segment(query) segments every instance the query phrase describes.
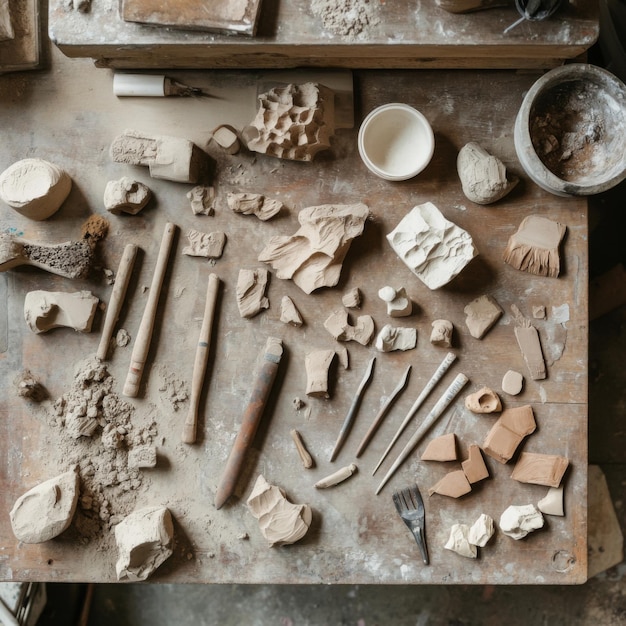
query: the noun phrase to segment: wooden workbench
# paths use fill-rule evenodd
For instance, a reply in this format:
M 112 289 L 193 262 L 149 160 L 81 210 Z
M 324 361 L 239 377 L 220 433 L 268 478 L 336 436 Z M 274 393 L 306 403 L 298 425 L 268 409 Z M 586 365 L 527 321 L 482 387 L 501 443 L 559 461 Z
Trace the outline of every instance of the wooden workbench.
M 110 232 L 102 247 L 102 267 L 116 269 L 124 245 L 134 241 L 143 249 L 119 325 L 136 334 L 165 221 L 180 225 L 140 399 L 133 400 L 138 422 L 156 420 L 159 464 L 147 471 L 135 505 L 167 504 L 176 520 L 175 554 L 150 579 L 155 582 L 569 584 L 586 580 L 587 398 L 587 208 L 585 199 L 555 197 L 537 188 L 522 172 L 513 148 L 513 123 L 523 95 L 538 75 L 509 72 L 360 71 L 355 74 L 357 122 L 376 105 L 397 100 L 416 106 L 431 121 L 436 139 L 434 158 L 426 170 L 413 180 L 395 184 L 374 177 L 360 161 L 356 147 L 356 129 L 339 131 L 330 151 L 309 164 L 286 162 L 245 153 L 224 157 L 213 146 L 207 150 L 217 158 L 214 183 L 220 200 L 214 217 L 193 216 L 185 195 L 191 186 L 150 179 L 146 170 L 112 163 L 107 153 L 111 140 L 126 128 L 188 137 L 204 147 L 210 129 L 234 116 L 240 103 L 231 100 L 238 85 L 252 81 L 251 74 L 176 73 L 182 81 L 207 88 L 215 97 L 197 100 L 115 99 L 108 72 L 92 72 L 88 81 L 81 61 L 64 61 L 37 83 L 38 98 L 24 106 L 28 86 L 18 77 L 0 77 L 0 122 L 11 131 L 0 152 L 0 170 L 26 155 L 46 158 L 67 169 L 75 183 L 69 199 L 52 219 L 36 224 L 3 207 L 3 229 L 56 242 L 77 237 L 83 220 L 92 213 L 104 214 L 102 195 L 106 182 L 126 174 L 148 183 L 157 200 L 137 216 L 110 216 Z M 497 390 L 507 368 L 527 372 L 513 336 L 512 304 L 531 318 L 533 305 L 546 305 L 548 320 L 536 320 L 548 363 L 548 379 L 527 382 L 520 397 L 503 397 L 507 407 L 532 404 L 539 429 L 523 445 L 526 451 L 562 454 L 571 461 L 564 480 L 566 517 L 546 517 L 546 527 L 520 542 L 498 533 L 475 562 L 443 549 L 452 523 L 472 523 L 483 511 L 496 519 L 511 504 L 536 503 L 548 489 L 510 480 L 511 467 L 486 459 L 492 476 L 458 501 L 426 495 L 428 488 L 455 465 L 420 462 L 424 441 L 378 497 L 373 495 L 382 475 L 370 473 L 406 412 L 445 353 L 429 343 L 431 320 L 444 317 L 454 322 L 457 363 L 405 433 L 404 442 L 447 383 L 461 370 L 470 377 L 472 391 L 485 384 Z M 33 289 L 91 290 L 106 303 L 112 290 L 97 269 L 92 280 L 70 282 L 29 268 L 0 274 L 0 369 L 2 373 L 0 429 L 0 580 L 114 581 L 116 556 L 109 530 L 100 539 L 83 542 L 74 527 L 57 539 L 40 545 L 20 545 L 11 532 L 7 514 L 19 494 L 68 467 L 59 455 L 62 430 L 49 426 L 49 403 L 40 407 L 15 396 L 11 380 L 25 366 L 41 378 L 53 401 L 70 388 L 75 362 L 96 353 L 102 318 L 87 336 L 63 328 L 36 337 L 25 326 L 22 310 L 25 293 Z M 298 210 L 315 204 L 365 202 L 374 216 L 348 253 L 338 287 L 307 296 L 291 283 L 272 276 L 269 289 L 271 308 L 251 320 L 240 319 L 234 299 L 238 269 L 263 265 L 255 259 L 270 235 L 295 233 Z M 358 286 L 364 295 L 360 314 L 372 314 L 378 329 L 390 321 L 376 292 L 384 285 L 405 286 L 416 305 L 414 316 L 397 323 L 418 328 L 418 348 L 405 353 L 377 354 L 377 368 L 349 438 L 335 464 L 327 460 L 372 348 L 349 343 L 350 369 L 335 368 L 330 400 L 305 399 L 304 355 L 310 349 L 338 347 L 322 325 L 348 288 Z M 480 254 L 453 283 L 433 293 L 396 258 L 384 237 L 414 205 L 433 201 L 447 217 L 471 233 Z M 213 506 L 214 491 L 249 395 L 251 376 L 268 335 L 281 336 L 287 351 L 275 390 L 234 500 L 218 512 Z M 164 371 L 190 381 L 208 275 L 213 270 L 224 281 L 197 446 L 188 447 L 179 441 L 187 403 L 176 412 L 160 388 Z M 500 260 L 508 239 L 526 214 L 538 213 L 568 225 L 560 279 L 540 278 L 514 270 Z M 308 502 L 314 512 L 310 533 L 298 544 L 269 550 L 244 502 L 258 473 L 285 489 L 292 502 Z M 472 139 L 499 156 L 522 181 L 509 197 L 490 208 L 474 205 L 463 196 L 455 167 L 457 151 Z M 318 491 L 312 486 L 319 478 L 350 462 L 383 397 L 390 393 L 407 363 L 414 365 L 408 386 L 358 464 L 358 475 L 332 490 Z M 423 566 L 415 542 L 393 508 L 391 492 L 416 480 L 425 497 L 431 566 Z M 481 444 L 495 418 L 469 414 L 460 398 L 438 423 L 429 436 L 455 431 L 463 459 L 471 443 Z M 224 199 L 230 190 L 261 192 L 284 201 L 290 211 L 268 223 L 230 213 Z M 472 339 L 464 325 L 463 307 L 483 292 L 493 295 L 506 313 L 483 340 Z M 180 254 L 188 228 L 228 233 L 224 256 L 214 264 Z M 307 322 L 300 330 L 279 322 L 279 302 L 285 293 L 293 298 Z M 288 432 L 299 428 L 317 464 L 313 470 L 303 470 Z M 115 349 L 109 365 L 120 394 L 132 346 Z M 304 398 L 311 415 L 293 409 L 295 396 Z

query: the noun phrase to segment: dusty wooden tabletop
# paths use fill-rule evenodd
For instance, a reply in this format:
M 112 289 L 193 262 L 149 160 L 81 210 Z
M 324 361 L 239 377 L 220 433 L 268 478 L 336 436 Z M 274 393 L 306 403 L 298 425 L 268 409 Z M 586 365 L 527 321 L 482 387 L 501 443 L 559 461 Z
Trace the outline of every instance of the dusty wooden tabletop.
M 357 155 L 356 129 L 338 131 L 329 150 L 310 164 L 286 162 L 244 152 L 230 157 L 208 146 L 217 163 L 213 180 L 219 199 L 214 217 L 193 216 L 186 194 L 192 186 L 151 179 L 145 169 L 112 163 L 107 150 L 113 138 L 127 128 L 186 137 L 204 147 L 214 125 L 241 117 L 238 88 L 253 81 L 251 75 L 188 72 L 175 75 L 187 83 L 205 87 L 217 97 L 206 99 L 115 99 L 106 70 L 87 81 L 79 78 L 85 62 L 64 62 L 38 83 L 38 98 L 24 107 L 31 84 L 20 77 L 0 77 L 0 120 L 11 131 L 0 152 L 0 170 L 25 156 L 39 155 L 67 169 L 75 187 L 59 212 L 46 222 L 31 222 L 4 207 L 3 231 L 55 242 L 79 237 L 80 226 L 91 213 L 105 214 L 101 198 L 106 182 L 126 175 L 144 181 L 157 199 L 137 216 L 111 216 L 109 236 L 100 244 L 101 261 L 89 280 L 69 281 L 28 267 L 1 274 L 0 363 L 2 374 L 0 430 L 1 580 L 114 581 L 116 554 L 110 523 L 134 507 L 160 504 L 169 507 L 175 519 L 175 554 L 149 579 L 157 582 L 567 584 L 586 579 L 587 425 L 587 207 L 584 199 L 556 197 L 540 190 L 522 173 L 513 148 L 513 123 L 523 95 L 538 75 L 507 72 L 356 72 L 357 122 L 376 105 L 396 100 L 416 106 L 431 121 L 437 142 L 432 163 L 416 179 L 400 183 L 386 182 L 369 173 Z M 108 524 L 79 506 L 76 522 L 61 537 L 39 545 L 20 544 L 12 534 L 7 514 L 20 494 L 99 450 L 80 447 L 80 457 L 52 415 L 52 403 L 71 388 L 76 364 L 96 353 L 103 317 L 99 313 L 91 335 L 60 329 L 34 336 L 23 321 L 24 294 L 34 289 L 91 290 L 105 303 L 111 295 L 101 268 L 116 269 L 125 244 L 133 241 L 142 248 L 119 324 L 135 337 L 144 307 L 163 227 L 168 220 L 180 226 L 160 302 L 159 313 L 140 396 L 132 403 L 134 430 L 150 430 L 159 452 L 157 468 L 142 471 L 142 483 L 129 491 L 103 485 L 100 496 L 108 500 Z M 470 444 L 482 443 L 495 418 L 473 415 L 457 400 L 378 496 L 373 495 L 383 473 L 370 474 L 396 428 L 446 352 L 429 344 L 431 321 L 445 317 L 455 324 L 454 349 L 459 359 L 400 440 L 405 442 L 444 388 L 459 371 L 469 376 L 468 394 L 486 384 L 499 392 L 503 373 L 510 368 L 527 373 L 515 340 L 511 304 L 532 318 L 532 306 L 545 305 L 548 319 L 536 321 L 549 370 L 546 381 L 527 381 L 519 397 L 502 396 L 507 408 L 531 403 L 539 428 L 523 444 L 524 451 L 561 454 L 571 461 L 564 479 L 566 516 L 546 518 L 545 528 L 518 542 L 499 532 L 474 561 L 444 549 L 452 523 L 471 523 L 483 512 L 497 520 L 510 504 L 536 503 L 548 489 L 511 480 L 512 467 L 486 459 L 491 476 L 459 500 L 426 495 L 428 488 L 459 463 L 425 463 L 418 459 L 430 437 L 456 432 L 461 460 Z M 338 287 L 307 295 L 291 282 L 270 277 L 270 308 L 249 321 L 239 317 L 234 296 L 238 270 L 262 266 L 256 259 L 270 236 L 296 232 L 298 210 L 321 203 L 367 203 L 373 216 L 348 253 Z M 349 343 L 350 368 L 334 367 L 331 399 L 305 398 L 304 354 L 313 349 L 340 347 L 322 325 L 349 288 L 358 287 L 364 296 L 359 314 L 371 314 L 378 330 L 391 321 L 376 293 L 386 284 L 405 287 L 415 304 L 414 315 L 397 323 L 418 328 L 418 349 L 402 353 L 378 354 L 374 347 Z M 480 253 L 452 284 L 433 292 L 423 285 L 394 254 L 384 237 L 414 205 L 432 201 L 446 217 L 470 232 Z M 286 350 L 276 384 L 234 498 L 218 512 L 213 505 L 216 486 L 251 391 L 251 380 L 269 335 L 281 337 Z M 245 503 L 258 473 L 283 488 L 292 501 L 311 505 L 313 525 L 303 540 L 291 546 L 269 549 Z M 535 212 L 567 225 L 560 278 L 540 278 L 514 269 L 501 261 L 508 240 L 524 217 Z M 474 205 L 463 196 L 455 165 L 458 149 L 473 140 L 499 156 L 522 181 L 509 197 L 490 207 Z M 223 281 L 196 446 L 179 441 L 189 400 L 173 400 L 173 393 L 189 387 L 209 273 L 214 271 Z M 414 367 L 407 387 L 358 463 L 358 474 L 332 490 L 315 490 L 314 482 L 354 460 L 355 449 L 381 404 L 409 362 Z M 425 500 L 430 566 L 423 565 L 416 544 L 394 509 L 391 492 L 417 481 Z M 228 191 L 260 192 L 282 200 L 289 209 L 266 224 L 231 212 L 224 201 Z M 496 298 L 506 313 L 482 341 L 471 338 L 465 325 L 463 307 L 485 292 Z M 347 442 L 333 464 L 329 462 L 331 451 L 368 359 L 376 353 L 377 367 Z M 228 235 L 224 255 L 213 264 L 181 254 L 189 227 L 205 232 L 222 230 Z M 28 368 L 45 384 L 51 398 L 40 405 L 16 397 L 12 381 L 21 368 Z M 120 396 L 133 343 L 115 348 L 108 364 Z M 300 329 L 279 322 L 281 296 L 290 295 L 306 320 Z M 316 462 L 314 469 L 303 470 L 289 432 L 298 428 Z M 296 395 L 306 401 L 303 410 L 292 407 Z M 385 471 L 399 449 L 398 445 L 381 469 Z

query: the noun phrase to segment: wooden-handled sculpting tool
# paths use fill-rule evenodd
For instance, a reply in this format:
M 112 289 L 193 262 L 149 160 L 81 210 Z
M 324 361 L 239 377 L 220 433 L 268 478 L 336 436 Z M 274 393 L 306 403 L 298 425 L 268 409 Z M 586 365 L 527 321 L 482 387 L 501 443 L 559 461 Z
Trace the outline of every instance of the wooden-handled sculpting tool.
M 195 357 L 191 389 L 190 406 L 183 428 L 182 439 L 183 443 L 191 444 L 196 442 L 197 418 L 200 398 L 206 371 L 210 347 L 213 323 L 219 286 L 219 278 L 212 272 L 209 276 L 203 320 Z
M 467 377 L 463 374 L 459 373 L 443 394 L 420 425 L 397 458 L 378 487 L 375 493 L 378 495 L 384 486 L 417 445 L 426 433 L 443 413 L 465 385 L 469 382 Z
M 173 238 L 177 228 L 175 224 L 168 222 L 165 227 L 161 242 L 147 302 L 133 348 L 129 369 L 123 390 L 123 395 L 130 397 L 137 396 L 150 345 L 161 289 L 163 282 Z
M 125 248 L 119 264 L 117 273 L 110 300 L 107 308 L 101 337 L 97 353 L 97 357 L 102 360 L 106 360 L 109 346 L 113 331 L 122 307 L 132 272 L 138 248 L 135 244 L 128 244 Z
M 215 499 L 215 505 L 217 509 L 221 508 L 234 492 L 248 449 L 252 443 L 262 416 L 266 402 L 272 388 L 279 366 L 283 351 L 282 341 L 274 337 L 269 337 L 266 344 L 261 366 L 257 374 L 251 396 L 243 416 L 241 425 L 217 488 Z

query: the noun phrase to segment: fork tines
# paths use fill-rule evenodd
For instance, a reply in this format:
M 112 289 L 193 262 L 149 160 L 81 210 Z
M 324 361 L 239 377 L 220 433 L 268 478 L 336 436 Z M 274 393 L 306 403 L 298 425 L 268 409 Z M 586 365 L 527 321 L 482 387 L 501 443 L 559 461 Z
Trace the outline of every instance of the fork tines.
M 396 509 L 406 525 L 411 531 L 416 541 L 425 564 L 429 563 L 428 553 L 425 538 L 425 512 L 422 498 L 417 485 L 415 485 L 393 493 L 392 498 Z

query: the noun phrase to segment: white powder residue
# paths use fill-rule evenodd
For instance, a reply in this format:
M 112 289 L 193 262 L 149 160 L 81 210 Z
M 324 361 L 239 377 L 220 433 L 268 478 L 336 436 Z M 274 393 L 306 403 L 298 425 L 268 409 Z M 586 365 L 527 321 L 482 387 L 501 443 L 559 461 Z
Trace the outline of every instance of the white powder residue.
M 378 14 L 378 3 L 374 0 L 345 0 L 341 2 L 334 0 L 312 0 L 311 7 L 313 14 L 321 18 L 325 29 L 339 35 L 355 37 L 366 32 L 369 27 L 381 23 Z

